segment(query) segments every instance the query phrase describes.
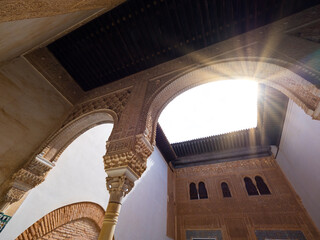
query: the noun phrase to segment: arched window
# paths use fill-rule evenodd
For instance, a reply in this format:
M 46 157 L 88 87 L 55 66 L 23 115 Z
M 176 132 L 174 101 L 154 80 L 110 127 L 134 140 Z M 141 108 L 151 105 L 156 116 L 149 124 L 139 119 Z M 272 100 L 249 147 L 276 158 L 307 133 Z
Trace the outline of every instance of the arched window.
M 189 187 L 190 189 L 190 200 L 197 199 L 198 199 L 198 193 L 196 188 L 196 184 L 195 183 L 191 183 Z
M 260 193 L 260 195 L 266 195 L 271 194 L 269 189 L 267 185 L 266 185 L 264 181 L 260 176 L 256 176 L 255 179 L 257 186 L 258 189 Z
M 225 198 L 231 197 L 231 193 L 230 191 L 227 183 L 223 182 L 222 184 L 221 182 L 221 187 L 224 199 Z
M 244 180 L 247 192 L 248 192 L 248 195 L 259 195 L 259 194 L 256 187 L 253 183 L 251 179 L 247 177 L 245 177 Z
M 206 188 L 204 182 L 200 182 L 199 185 L 199 198 L 202 199 L 207 199 L 208 197 Z

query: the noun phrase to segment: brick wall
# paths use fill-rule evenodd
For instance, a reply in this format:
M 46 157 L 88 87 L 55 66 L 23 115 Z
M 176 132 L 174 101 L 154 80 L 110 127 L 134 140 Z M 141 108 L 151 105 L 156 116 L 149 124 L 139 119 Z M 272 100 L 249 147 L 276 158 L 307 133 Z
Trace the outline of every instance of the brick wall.
M 233 239 L 240 240 L 256 239 L 255 231 L 283 230 L 298 231 L 302 232 L 307 240 L 313 240 L 320 239 L 320 235 L 312 221 L 305 210 L 299 198 L 279 168 L 273 157 L 245 160 L 192 167 L 176 169 L 175 174 L 175 191 L 177 239 L 186 239 L 186 235 L 187 231 L 214 230 L 221 231 L 223 239 Z M 249 196 L 245 187 L 244 178 L 249 177 L 254 180 L 255 176 L 261 176 L 264 180 L 272 194 L 264 195 Z M 208 195 L 208 199 L 200 199 L 190 200 L 190 196 L 189 187 L 192 182 L 196 184 L 198 189 L 198 182 L 204 182 L 207 190 Z M 222 193 L 221 186 L 222 181 L 228 184 L 232 197 L 228 198 L 224 198 Z

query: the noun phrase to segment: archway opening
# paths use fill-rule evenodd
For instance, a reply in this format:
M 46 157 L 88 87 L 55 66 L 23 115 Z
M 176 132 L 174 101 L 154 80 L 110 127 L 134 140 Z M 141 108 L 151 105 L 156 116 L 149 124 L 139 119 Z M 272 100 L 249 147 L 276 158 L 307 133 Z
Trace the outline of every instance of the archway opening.
M 181 142 L 206 137 L 247 129 L 254 128 L 257 126 L 257 109 L 258 83 L 251 80 L 237 79 L 239 80 L 231 80 L 217 81 L 201 85 L 193 88 L 181 94 L 171 101 L 162 112 L 159 118 L 159 122 L 170 143 Z
M 106 174 L 104 170 L 103 157 L 105 153 L 106 141 L 109 137 L 113 128 L 113 123 L 104 123 L 96 126 L 89 125 L 90 129 L 78 134 L 75 134 L 76 138 L 69 144 L 56 161 L 55 166 L 48 174 L 44 182 L 36 187 L 32 189 L 16 213 L 12 218 L 2 233 L 6 239 L 14 239 L 31 225 L 50 212 L 58 208 L 71 204 L 75 204 L 81 202 L 86 202 L 98 204 L 103 208 L 107 206 L 109 195 L 105 185 L 105 180 Z M 34 207 L 37 206 L 36 211 Z

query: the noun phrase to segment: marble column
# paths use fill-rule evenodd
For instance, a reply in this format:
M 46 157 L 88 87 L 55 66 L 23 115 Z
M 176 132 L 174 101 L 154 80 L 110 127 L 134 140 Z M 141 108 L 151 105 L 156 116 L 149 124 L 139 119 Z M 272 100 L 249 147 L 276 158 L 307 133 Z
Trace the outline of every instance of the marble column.
M 122 200 L 130 191 L 134 185 L 134 181 L 139 177 L 128 167 L 121 167 L 114 169 L 110 170 L 106 170 L 108 177 L 106 178 L 107 184 L 107 188 L 110 194 L 109 202 L 107 208 L 99 237 L 99 240 L 112 240 L 114 235 L 115 228 L 117 223 L 120 212 Z

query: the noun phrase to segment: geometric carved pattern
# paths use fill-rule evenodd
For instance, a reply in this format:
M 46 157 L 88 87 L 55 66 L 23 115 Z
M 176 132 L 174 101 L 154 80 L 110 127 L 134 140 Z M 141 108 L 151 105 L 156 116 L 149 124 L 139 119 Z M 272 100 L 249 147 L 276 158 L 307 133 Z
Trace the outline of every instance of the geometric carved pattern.
M 82 116 L 66 125 L 62 128 L 46 142 L 43 146 L 42 154 L 44 158 L 51 162 L 55 162 L 59 157 L 62 152 L 68 147 L 71 142 L 84 132 L 93 127 L 104 123 L 108 123 L 117 122 L 117 117 L 112 111 L 106 110 L 97 110 Z
M 47 173 L 54 165 L 52 162 L 57 159 L 66 147 L 78 136 L 86 130 L 98 124 L 112 121 L 112 118 L 116 122 L 125 106 L 128 100 L 130 94 L 130 90 L 122 90 L 124 91 L 114 93 L 76 106 L 74 111 L 71 114 L 62 127 L 57 133 L 47 140 L 43 147 L 41 154 L 37 155 L 32 161 L 13 175 L 5 194 L 0 201 L 0 209 L 4 210 L 9 205 L 21 199 L 26 192 L 43 182 Z M 108 109 L 112 110 L 108 115 Z
M 139 135 L 130 137 L 123 139 L 112 141 L 107 141 L 107 152 L 105 156 L 104 155 L 104 160 L 105 170 L 119 167 L 123 167 L 128 166 L 132 170 L 140 177 L 145 170 L 146 166 L 147 159 L 151 154 L 153 150 L 152 146 L 149 142 L 144 135 L 140 134 Z
M 1 201 L 1 209 L 5 209 L 9 205 L 19 200 L 23 197 L 26 192 L 43 182 L 47 173 L 55 165 L 40 157 L 42 156 L 36 156 L 32 161 L 27 164 L 17 172 L 13 176 L 10 183 L 9 182 L 9 187 L 6 192 Z
M 98 205 L 93 203 L 85 202 L 64 206 L 49 213 L 31 226 L 22 233 L 17 239 L 21 240 L 42 239 L 66 239 L 68 235 L 72 239 L 98 239 L 91 236 L 95 236 L 100 230 L 104 216 L 104 210 Z M 90 229 L 96 230 L 90 233 Z M 70 225 L 70 228 L 68 225 L 71 223 L 75 223 Z M 87 230 L 86 232 L 84 226 L 86 226 Z M 84 234 L 83 236 L 78 234 Z
M 233 173 L 234 169 L 244 169 L 248 170 L 263 169 L 268 169 L 277 168 L 277 166 L 272 157 L 264 157 L 266 158 L 252 159 L 251 159 L 247 161 L 240 161 L 226 162 L 222 164 L 214 164 L 206 165 L 199 167 L 194 167 L 182 168 L 176 169 L 176 175 L 179 176 L 187 176 L 191 177 L 200 176 L 198 175 L 206 176 L 206 173 L 210 175 L 214 173 L 218 174 L 229 173 Z
M 186 231 L 193 229 L 200 230 L 221 229 L 223 236 L 229 236 L 230 239 L 256 239 L 253 235 L 254 231 L 264 229 L 292 229 L 301 231 L 305 235 L 307 239 L 320 239 L 320 234 L 316 229 L 297 196 L 288 183 L 272 155 L 268 157 L 219 163 L 189 167 L 175 169 L 175 181 L 174 185 L 175 191 L 175 216 L 177 220 L 177 227 L 178 239 L 185 239 Z M 248 177 L 254 179 L 255 176 L 261 176 L 268 185 L 272 194 L 268 195 L 248 196 L 243 178 Z M 190 200 L 190 194 L 189 185 L 193 182 L 197 183 L 202 181 L 206 184 L 208 199 Z M 227 182 L 232 194 L 232 198 L 224 198 L 220 187 L 222 182 Z M 275 239 L 282 239 L 280 232 Z M 286 233 L 285 237 L 297 236 Z M 291 239 L 305 239 L 303 238 L 288 238 Z M 269 239 L 273 239 L 272 237 L 268 235 Z
M 66 120 L 62 126 L 63 127 L 70 122 L 78 118 L 83 115 L 96 110 L 105 109 L 109 109 L 116 113 L 116 114 L 119 120 L 121 114 L 125 107 L 128 101 L 131 91 L 132 90 L 127 89 L 125 90 L 114 93 L 109 94 L 87 102 L 79 104 L 80 105 L 75 106 L 72 112 Z
M 11 218 L 10 216 L 3 214 L 5 213 L 0 212 L 0 234 L 4 228 Z

